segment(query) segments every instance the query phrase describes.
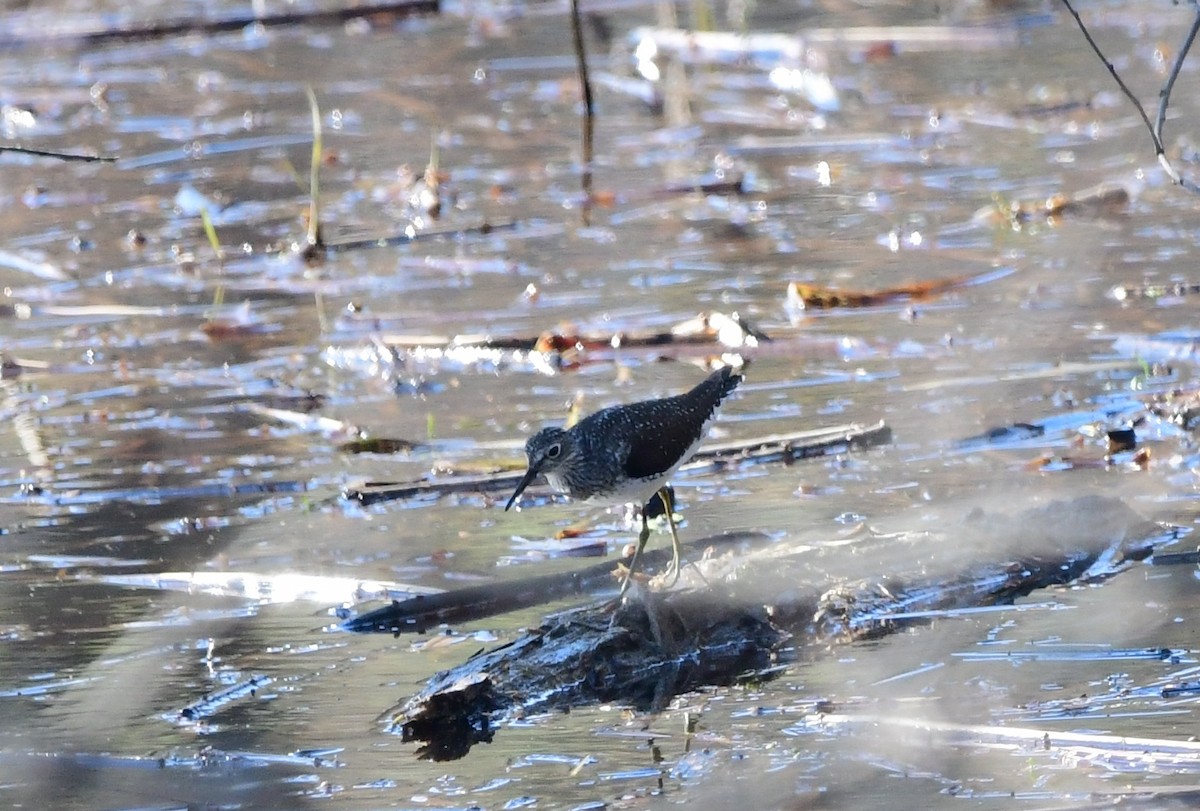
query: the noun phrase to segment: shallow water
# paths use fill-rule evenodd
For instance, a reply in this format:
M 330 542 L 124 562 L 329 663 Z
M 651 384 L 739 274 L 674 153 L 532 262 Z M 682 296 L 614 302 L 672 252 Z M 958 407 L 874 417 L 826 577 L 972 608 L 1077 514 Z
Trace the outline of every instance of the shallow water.
M 825 114 L 768 84 L 769 61 L 723 60 L 673 69 L 664 114 L 597 79 L 596 187 L 602 202 L 582 225 L 577 94 L 567 19 L 558 6 L 457 8 L 392 25 L 298 26 L 132 42 L 35 41 L 54 24 L 111 26 L 139 10 L 102 17 L 66 4 L 6 14 L 6 30 L 28 42 L 0 51 L 5 143 L 118 156 L 116 164 L 66 163 L 0 154 L 1 303 L 0 350 L 20 367 L 0 381 L 0 801 L 17 807 L 599 807 L 685 801 L 703 806 L 928 808 L 974 796 L 981 805 L 1086 806 L 1116 793 L 1190 784 L 1200 760 L 1122 766 L 1098 757 L 919 737 L 897 725 L 810 723 L 814 700 L 830 699 L 866 715 L 1184 740 L 1196 729 L 1195 696 L 1161 697 L 1162 684 L 1193 677 L 1197 588 L 1191 568 L 1138 565 L 1104 583 L 1030 596 L 1028 610 L 950 617 L 876 642 L 810 652 L 772 683 L 684 696 L 656 717 L 598 706 L 510 725 L 457 764 L 428 764 L 377 721 L 432 674 L 539 621 L 541 608 L 414 640 L 339 634 L 333 611 L 373 580 L 434 589 L 583 564 L 542 554 L 555 530 L 588 518 L 614 551 L 630 538 L 622 519 L 585 506 L 533 501 L 516 514 L 478 493 L 357 508 L 339 496 L 353 482 L 419 478 L 437 462 L 516 460 L 524 436 L 561 416 L 577 391 L 589 408 L 682 390 L 700 378 L 705 351 L 633 352 L 549 376 L 512 360 L 413 362 L 391 379 L 331 358 L 369 346 L 372 336 L 663 330 L 701 311 L 736 311 L 775 340 L 745 353 L 748 380 L 716 428 L 729 439 L 846 422 L 888 422 L 894 444 L 840 458 L 679 481 L 688 537 L 740 530 L 833 539 L 860 521 L 888 531 L 950 527 L 976 505 L 1006 513 L 1053 498 L 1117 495 L 1148 519 L 1191 527 L 1197 502 L 1193 440 L 1163 424 L 1139 427 L 1150 464 L 1034 465 L 1044 455 L 1102 458 L 1104 436 L 1149 393 L 1194 386 L 1194 302 L 1189 296 L 1116 301 L 1113 286 L 1194 282 L 1197 202 L 1158 170 L 1147 133 L 1059 6 L 882 10 L 835 4 L 803 12 L 756 9 L 746 30 L 791 33 L 889 24 L 951 26 L 947 43 L 875 48 L 811 34 L 810 66 L 831 76 L 841 107 Z M 424 167 L 435 133 L 448 196 L 435 230 L 508 229 L 332 254 L 318 266 L 267 249 L 302 238 L 311 131 L 306 85 L 320 101 L 327 157 L 321 173 L 322 219 L 329 241 L 401 233 L 413 223 L 397 169 Z M 1111 4 L 1084 15 L 1112 59 L 1141 97 L 1153 101 L 1188 20 L 1187 10 Z M 867 291 L 965 274 L 980 280 L 928 301 L 797 314 L 786 307 L 789 281 Z M 1036 200 L 1105 183 L 1124 183 L 1134 198 L 1116 214 L 1035 219 L 1019 229 L 972 219 L 995 200 Z M 594 70 L 629 78 L 632 29 L 656 23 L 650 6 L 602 6 L 588 32 Z M 302 411 L 316 403 L 318 415 L 423 445 L 410 453 L 354 456 L 339 449 L 348 436 L 275 421 L 250 405 Z M 1180 77 L 1167 130 L 1170 149 L 1197 118 L 1194 59 Z M 956 441 L 1023 421 L 1047 426 L 1043 440 L 973 450 Z M 715 165 L 744 174 L 744 194 L 668 193 L 709 177 Z M 199 221 L 206 199 L 227 258 L 218 264 Z M 219 316 L 247 328 L 217 336 L 203 330 L 220 294 Z M 1121 658 L 1112 649 L 1172 648 L 1174 658 Z M 254 684 L 225 703 L 197 705 L 206 694 Z M 883 557 L 845 564 L 876 576 Z M 696 736 L 683 734 L 686 712 L 701 717 Z M 986 658 L 991 651 L 1057 654 Z

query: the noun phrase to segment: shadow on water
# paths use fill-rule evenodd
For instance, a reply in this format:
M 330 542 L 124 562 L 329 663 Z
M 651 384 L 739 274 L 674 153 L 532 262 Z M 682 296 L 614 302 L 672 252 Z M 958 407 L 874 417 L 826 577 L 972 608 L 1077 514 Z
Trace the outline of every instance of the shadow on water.
M 157 3 L 86 12 L 52 5 L 2 11 L 3 144 L 117 156 L 103 165 L 0 152 L 0 804 L 40 807 L 590 807 L 675 799 L 702 806 L 928 808 L 975 802 L 1075 807 L 1127 799 L 1182 803 L 1198 757 L 1179 731 L 1195 727 L 1195 578 L 1187 565 L 1132 564 L 1115 576 L 1037 591 L 1008 609 L 927 613 L 886 638 L 813 645 L 766 678 L 672 696 L 656 714 L 603 703 L 518 715 L 451 769 L 415 759 L 415 747 L 387 731 L 387 712 L 472 655 L 514 641 L 574 596 L 405 638 L 344 633 L 341 618 L 406 596 L 572 573 L 621 551 L 637 524 L 624 514 L 536 495 L 515 514 L 488 488 L 435 489 L 451 476 L 520 476 L 524 438 L 568 413 L 688 390 L 713 364 L 742 362 L 748 379 L 712 431 L 714 445 L 843 424 L 886 425 L 894 441 L 883 447 L 785 463 L 699 467 L 674 481 L 686 540 L 746 533 L 810 556 L 772 569 L 842 597 L 865 577 L 893 596 L 897 572 L 946 572 L 949 561 L 994 561 L 992 537 L 968 534 L 976 510 L 999 516 L 1102 496 L 1151 520 L 1188 528 L 1195 520 L 1195 201 L 1163 179 L 1139 122 L 1058 7 L 869 8 L 838 3 L 807 9 L 720 7 L 707 23 L 681 8 L 678 26 L 771 35 L 761 39 L 678 33 L 651 5 L 583 6 L 596 109 L 592 196 L 580 190 L 579 99 L 569 20 L 560 5 L 445 7 L 442 12 L 100 41 L 88 31 L 165 20 Z M 1157 88 L 1191 11 L 1117 4 L 1084 14 L 1134 88 Z M 311 129 L 307 86 L 322 105 L 322 233 L 343 248 L 307 264 L 292 249 L 304 236 Z M 1186 69 L 1172 109 L 1170 149 L 1187 171 L 1196 108 Z M 430 485 L 389 502 L 342 498 L 379 481 Z M 212 220 L 225 258 L 219 262 L 200 222 Z M 699 340 L 678 339 L 681 324 L 701 324 Z M 1137 738 L 1142 761 L 1112 742 Z

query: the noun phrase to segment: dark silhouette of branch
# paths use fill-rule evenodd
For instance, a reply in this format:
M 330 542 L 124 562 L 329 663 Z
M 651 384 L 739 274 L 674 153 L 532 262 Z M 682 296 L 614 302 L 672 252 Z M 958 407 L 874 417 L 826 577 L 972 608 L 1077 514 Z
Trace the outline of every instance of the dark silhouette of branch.
M 1142 104 L 1121 78 L 1111 61 L 1107 59 L 1089 32 L 1078 13 L 1069 0 L 1061 0 L 1074 19 L 1089 45 L 1114 79 L 1123 93 L 1133 104 L 1141 116 L 1154 141 L 1157 154 L 1162 154 L 1164 150 L 1161 142 Z
M 1165 123 L 1167 107 L 1174 84 L 1181 70 L 1183 62 L 1190 50 L 1200 29 L 1200 6 L 1193 0 L 1194 14 L 1192 24 L 1182 46 L 1177 55 L 1169 75 L 1160 93 L 1159 105 L 1155 125 L 1155 136 L 1159 146 L 1159 162 L 1175 182 L 1192 191 L 1200 191 L 1195 184 L 1182 178 L 1166 158 L 1162 145 L 1162 131 Z
M 582 186 L 584 197 L 582 210 L 584 224 L 587 225 L 593 200 L 592 181 L 594 118 L 594 102 L 587 65 L 582 26 L 579 7 L 579 0 L 571 0 L 571 20 L 574 46 L 584 105 L 584 114 L 582 136 Z
M 1173 182 L 1194 193 L 1200 193 L 1200 186 L 1183 177 L 1171 163 L 1166 153 L 1162 138 L 1162 132 L 1171 93 L 1176 79 L 1200 29 L 1200 4 L 1195 0 L 1189 0 L 1195 9 L 1195 15 L 1187 35 L 1161 91 L 1156 121 L 1152 124 L 1142 104 L 1120 77 L 1114 66 L 1105 56 L 1093 38 L 1070 0 L 1061 0 L 1073 18 L 1091 48 L 1104 65 L 1123 93 L 1135 106 L 1152 138 L 1158 162 Z

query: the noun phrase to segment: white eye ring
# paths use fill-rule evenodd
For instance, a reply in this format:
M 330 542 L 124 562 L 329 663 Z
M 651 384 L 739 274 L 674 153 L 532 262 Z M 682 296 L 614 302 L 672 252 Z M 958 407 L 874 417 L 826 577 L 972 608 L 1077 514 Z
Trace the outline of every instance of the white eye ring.
M 555 459 L 559 457 L 561 453 L 561 443 L 555 443 L 548 448 L 546 452 L 546 458 L 551 459 Z

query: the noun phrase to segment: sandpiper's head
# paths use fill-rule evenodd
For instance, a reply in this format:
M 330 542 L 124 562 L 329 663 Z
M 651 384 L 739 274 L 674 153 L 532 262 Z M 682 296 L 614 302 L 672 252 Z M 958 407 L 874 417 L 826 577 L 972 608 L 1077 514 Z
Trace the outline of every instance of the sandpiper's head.
M 558 479 L 554 474 L 574 453 L 574 445 L 570 433 L 560 428 L 550 427 L 542 430 L 530 437 L 525 446 L 528 463 L 527 470 L 505 507 L 506 512 L 526 487 L 530 484 L 539 473 Z

